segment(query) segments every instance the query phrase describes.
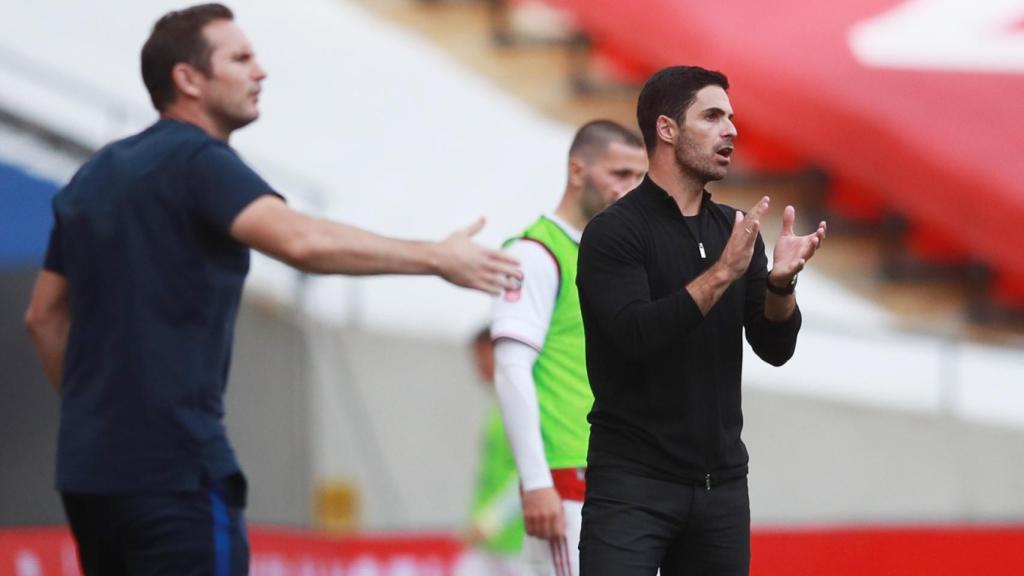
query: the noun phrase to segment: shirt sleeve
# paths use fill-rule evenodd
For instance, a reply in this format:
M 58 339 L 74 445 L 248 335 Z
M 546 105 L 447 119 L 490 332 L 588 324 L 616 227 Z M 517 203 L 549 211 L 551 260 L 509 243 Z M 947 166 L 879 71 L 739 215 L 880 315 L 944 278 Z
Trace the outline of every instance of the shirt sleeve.
M 192 160 L 192 169 L 193 185 L 190 190 L 193 195 L 194 205 L 202 218 L 220 231 L 228 233 L 234 220 L 241 211 L 259 197 L 269 194 L 280 196 L 227 145 L 219 144 L 211 144 L 202 148 Z
M 535 349 L 519 341 L 504 339 L 497 342 L 495 348 L 495 387 L 507 435 L 524 491 L 553 487 L 553 481 L 547 461 L 542 438 L 539 405 L 532 369 L 539 354 Z
M 753 350 L 764 361 L 775 366 L 781 366 L 791 358 L 795 350 L 798 333 L 802 323 L 801 311 L 797 305 L 789 318 L 781 322 L 772 322 L 765 317 L 764 313 L 768 273 L 767 260 L 763 238 L 759 234 L 756 241 L 753 255 L 746 274 L 744 312 L 745 337 Z
M 660 352 L 675 340 L 691 331 L 703 321 L 703 315 L 684 285 L 679 290 L 659 299 L 652 299 L 644 256 L 645 246 L 635 226 L 631 226 L 621 217 L 613 217 L 607 211 L 594 218 L 585 230 L 581 241 L 577 279 L 581 302 L 585 316 L 589 315 L 595 322 L 596 328 L 628 358 L 635 361 Z
M 518 260 L 523 274 L 522 281 L 518 289 L 505 291 L 494 300 L 491 333 L 493 339 L 508 338 L 524 343 L 539 351 L 543 347 L 553 312 L 561 280 L 557 263 L 552 254 L 539 242 L 521 238 L 508 247 L 507 252 Z
M 43 264 L 43 268 L 48 271 L 63 275 L 66 275 L 63 254 L 61 226 L 55 210 L 54 211 L 54 221 L 50 233 L 49 240 Z

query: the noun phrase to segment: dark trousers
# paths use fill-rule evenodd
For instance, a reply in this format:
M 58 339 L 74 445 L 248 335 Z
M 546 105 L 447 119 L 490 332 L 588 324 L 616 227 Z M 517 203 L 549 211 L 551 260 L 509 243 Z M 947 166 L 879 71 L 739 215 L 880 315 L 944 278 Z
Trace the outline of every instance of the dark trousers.
M 580 542 L 580 576 L 654 576 L 660 568 L 662 576 L 748 576 L 750 561 L 750 516 L 747 478 L 743 477 L 707 488 L 636 476 L 622 472 L 590 468 L 588 472 Z
M 80 562 L 84 576 L 243 576 L 248 574 L 249 550 L 242 511 L 245 499 L 245 482 L 240 474 L 222 481 L 212 482 L 197 492 L 120 494 L 95 494 L 63 493 L 61 498 L 78 548 Z

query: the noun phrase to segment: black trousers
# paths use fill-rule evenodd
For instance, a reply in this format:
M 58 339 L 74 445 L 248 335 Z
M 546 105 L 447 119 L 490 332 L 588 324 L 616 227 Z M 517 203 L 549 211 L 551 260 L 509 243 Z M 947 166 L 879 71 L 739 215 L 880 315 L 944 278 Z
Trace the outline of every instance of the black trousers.
M 249 550 L 242 510 L 245 498 L 245 479 L 239 474 L 230 478 L 209 483 L 197 492 L 118 494 L 97 494 L 63 493 L 62 498 L 71 529 L 77 543 L 80 562 L 84 576 L 243 576 L 248 574 Z
M 583 507 L 580 546 L 580 576 L 653 576 L 660 570 L 661 576 L 748 576 L 750 562 L 750 514 L 747 477 L 743 477 L 712 486 L 711 491 L 702 485 L 688 485 L 642 477 L 615 470 L 589 468 L 587 475 L 586 499 Z

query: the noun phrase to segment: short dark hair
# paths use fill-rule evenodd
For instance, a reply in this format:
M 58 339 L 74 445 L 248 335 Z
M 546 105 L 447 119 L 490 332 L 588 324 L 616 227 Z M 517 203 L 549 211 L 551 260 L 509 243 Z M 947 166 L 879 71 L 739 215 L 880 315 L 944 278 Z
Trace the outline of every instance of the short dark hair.
M 674 66 L 660 70 L 648 79 L 640 93 L 637 106 L 637 119 L 648 153 L 653 153 L 656 142 L 656 122 L 659 115 L 665 115 L 681 123 L 687 110 L 696 98 L 696 93 L 707 86 L 713 85 L 720 86 L 724 91 L 729 89 L 728 79 L 720 72 L 706 69 L 696 66 Z
M 199 5 L 167 13 L 157 21 L 141 51 L 141 64 L 143 80 L 155 108 L 160 111 L 174 101 L 176 95 L 171 70 L 177 63 L 186 63 L 206 74 L 211 72 L 210 60 L 211 48 L 203 34 L 203 29 L 214 20 L 234 20 L 233 12 L 225 5 L 212 3 Z
M 588 160 L 593 158 L 604 151 L 611 142 L 618 142 L 633 147 L 639 148 L 644 145 L 639 136 L 633 131 L 616 122 L 605 119 L 599 119 L 588 122 L 578 129 L 570 147 L 569 157 L 582 156 Z

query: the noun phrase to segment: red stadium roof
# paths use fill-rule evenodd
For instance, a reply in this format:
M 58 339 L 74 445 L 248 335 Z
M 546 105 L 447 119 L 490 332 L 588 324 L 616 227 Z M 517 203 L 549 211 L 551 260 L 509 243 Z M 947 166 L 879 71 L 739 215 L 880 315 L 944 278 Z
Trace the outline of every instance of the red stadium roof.
M 944 233 L 948 244 L 1012 277 L 1024 279 L 1024 89 L 1024 2 L 1018 0 L 963 2 L 940 0 L 803 0 L 704 2 L 677 0 L 557 0 L 573 11 L 595 42 L 653 70 L 674 64 L 697 64 L 727 73 L 743 149 L 743 127 L 756 134 L 766 134 L 841 178 L 850 179 L 920 225 Z

